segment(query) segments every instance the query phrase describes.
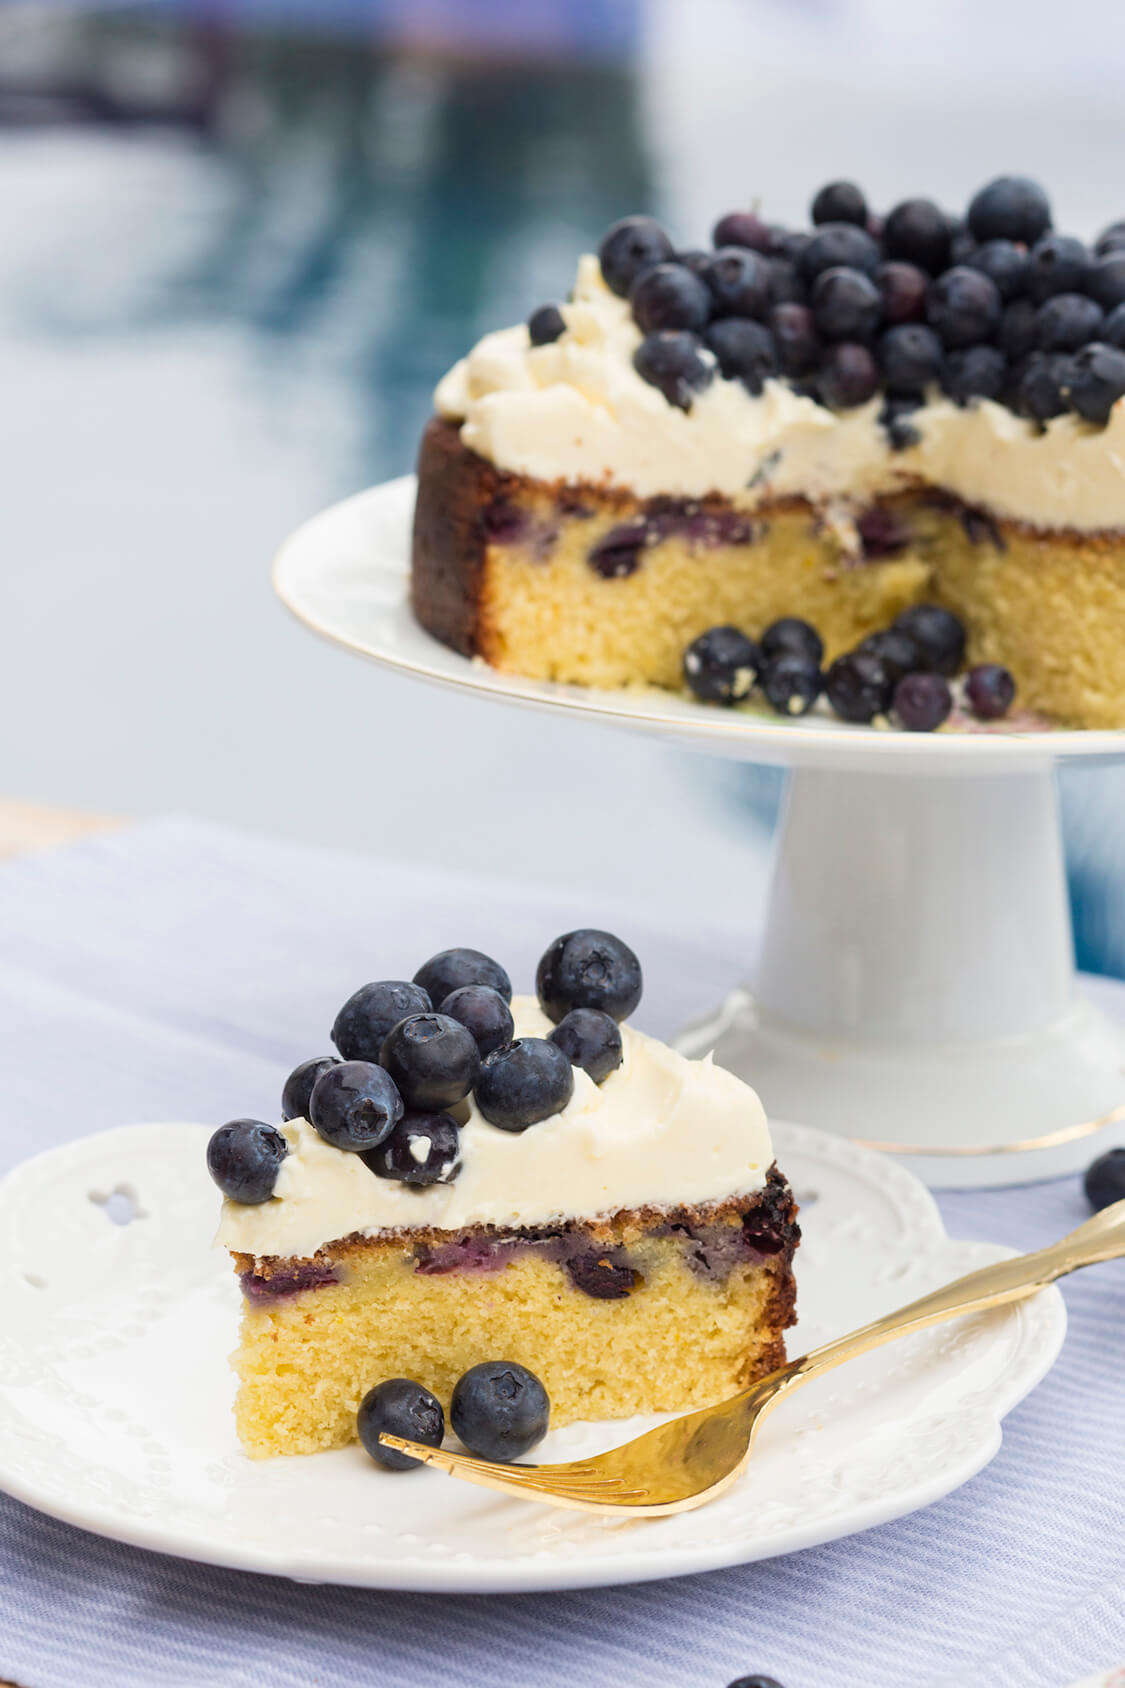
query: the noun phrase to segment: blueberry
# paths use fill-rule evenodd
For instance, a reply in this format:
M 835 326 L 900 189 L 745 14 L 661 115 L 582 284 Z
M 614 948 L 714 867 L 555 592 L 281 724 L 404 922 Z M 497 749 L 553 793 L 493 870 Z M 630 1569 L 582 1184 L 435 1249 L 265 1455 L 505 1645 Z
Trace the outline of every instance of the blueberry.
M 965 222 L 960 219 L 952 218 L 950 222 L 950 245 L 948 262 L 950 266 L 970 263 L 977 249 L 977 242 Z
M 470 1093 L 480 1072 L 481 1057 L 472 1033 L 461 1023 L 441 1013 L 411 1015 L 392 1029 L 382 1047 L 380 1062 L 394 1081 L 406 1106 L 413 1111 L 441 1110 L 453 1105 Z
M 1032 180 L 1017 176 L 1006 176 L 995 179 L 977 192 L 970 203 L 967 215 L 968 226 L 975 239 L 981 242 L 1003 239 L 1031 246 L 1051 225 L 1050 205 L 1042 188 Z
M 557 341 L 566 329 L 566 323 L 557 305 L 547 304 L 540 307 L 530 315 L 527 325 L 532 346 L 540 346 Z
M 819 697 L 823 682 L 819 666 L 806 655 L 795 652 L 783 652 L 765 664 L 762 676 L 762 687 L 765 697 L 775 712 L 783 716 L 798 717 L 807 714 Z
M 876 656 L 882 663 L 891 682 L 895 684 L 908 674 L 920 671 L 925 667 L 925 660 L 916 641 L 902 628 L 893 627 L 875 633 L 865 638 L 859 648 Z
M 243 1205 L 260 1205 L 272 1197 L 279 1169 L 288 1152 L 288 1145 L 282 1133 L 271 1125 L 250 1119 L 240 1119 L 220 1126 L 209 1140 L 206 1157 L 208 1170 L 213 1180 L 227 1199 Z
M 948 270 L 932 283 L 927 295 L 926 308 L 927 320 L 940 336 L 945 346 L 951 349 L 990 339 L 999 327 L 1002 311 L 1000 295 L 994 283 L 979 271 L 961 265 Z
M 1125 301 L 1125 250 L 1114 250 L 1096 261 L 1090 268 L 1086 277 L 1085 289 L 1105 311 L 1111 311 Z
M 1046 352 L 1073 351 L 1097 338 L 1103 319 L 1102 309 L 1089 297 L 1074 293 L 1061 293 L 1048 298 L 1038 309 L 1036 319 L 1036 348 Z
M 924 316 L 928 278 L 924 271 L 915 265 L 899 261 L 891 261 L 879 265 L 875 277 L 883 302 L 883 317 L 887 324 L 921 321 Z
M 943 360 L 942 343 L 934 330 L 920 323 L 901 323 L 888 329 L 879 340 L 877 352 L 884 385 L 890 393 L 914 394 L 941 378 Z
M 963 660 L 966 642 L 965 628 L 959 618 L 950 611 L 939 606 L 924 603 L 914 605 L 901 612 L 893 624 L 896 630 L 905 632 L 917 646 L 926 669 L 950 678 L 959 671 Z
M 1068 395 L 1071 408 L 1087 421 L 1101 425 L 1108 422 L 1113 407 L 1125 394 L 1125 349 L 1099 342 L 1093 342 L 1083 347 L 1073 358 L 1067 384 L 1064 389 Z
M 878 326 L 882 311 L 882 295 L 872 278 L 858 270 L 836 265 L 820 272 L 813 283 L 810 299 L 810 306 L 816 327 L 825 338 L 838 341 L 866 341 L 872 338 Z
M 709 629 L 697 637 L 686 649 L 683 660 L 683 674 L 686 685 L 700 701 L 731 705 L 746 698 L 755 684 L 760 664 L 758 648 L 739 629 L 726 625 Z
M 384 1143 L 374 1149 L 363 1152 L 361 1157 L 370 1170 L 380 1177 L 419 1187 L 452 1182 L 460 1171 L 460 1133 L 457 1121 L 445 1112 L 405 1113 Z
M 727 1688 L 782 1688 L 781 1684 L 774 1678 L 759 1674 L 741 1677 L 729 1684 Z
M 1010 708 L 1016 693 L 1015 681 L 1009 670 L 1001 665 L 989 663 L 979 665 L 969 670 L 965 687 L 967 703 L 972 713 L 980 719 L 989 720 L 1002 718 Z
M 1059 293 L 1082 291 L 1090 272 L 1089 254 L 1085 244 L 1071 237 L 1051 233 L 1037 242 L 1029 254 L 1025 277 L 1025 290 L 1036 303 L 1041 303 L 1047 298 Z
M 1037 308 L 1030 299 L 1020 298 L 1011 302 L 1003 311 L 998 336 L 999 345 L 1009 359 L 1016 361 L 1025 357 L 1034 350 L 1035 342 Z
M 538 1444 L 548 1432 L 550 1401 L 542 1382 L 523 1366 L 511 1361 L 488 1361 L 470 1368 L 458 1381 L 452 1392 L 450 1426 L 469 1452 L 479 1458 L 503 1463 L 514 1461 Z
M 979 270 L 992 280 L 1003 301 L 1008 301 L 1017 296 L 1023 287 L 1028 266 L 1027 253 L 1023 248 L 1008 240 L 991 240 L 974 249 L 965 260 L 967 267 Z
M 898 681 L 893 694 L 893 709 L 899 723 L 905 730 L 927 732 L 936 730 L 947 718 L 952 708 L 952 696 L 948 682 L 942 675 L 931 672 L 918 672 L 908 674 Z
M 948 353 L 941 378 L 944 391 L 959 404 L 964 404 L 976 398 L 1000 399 L 1004 391 L 1007 377 L 1007 364 L 1003 353 L 997 346 L 981 343 Z
M 635 278 L 642 270 L 672 257 L 673 247 L 667 234 L 654 219 L 646 216 L 630 216 L 612 225 L 604 237 L 599 248 L 599 259 L 603 278 L 611 291 L 620 296 L 626 296 Z
M 312 1089 L 323 1072 L 339 1064 L 334 1057 L 317 1057 L 302 1062 L 291 1073 L 285 1083 L 282 1098 L 282 1115 L 284 1120 L 307 1119 L 309 1102 Z
M 566 1261 L 566 1271 L 574 1287 L 594 1300 L 621 1300 L 630 1296 L 637 1285 L 639 1275 L 628 1263 L 628 1258 L 622 1250 L 608 1251 L 591 1251 L 575 1255 Z
M 716 356 L 722 376 L 727 379 L 741 379 L 750 392 L 756 396 L 762 392 L 764 380 L 778 372 L 778 357 L 773 335 L 762 323 L 744 318 L 731 317 L 722 319 L 712 324 L 705 334 L 705 342 Z
M 573 1008 L 585 1007 L 603 1010 L 619 1023 L 633 1013 L 642 997 L 643 983 L 641 966 L 633 950 L 615 935 L 596 929 L 582 929 L 560 936 L 549 946 L 538 964 L 536 979 L 537 998 L 544 1012 L 557 1024 Z
M 570 1062 L 562 1050 L 547 1038 L 523 1037 L 503 1046 L 484 1059 L 474 1094 L 476 1105 L 485 1119 L 501 1130 L 518 1133 L 561 1112 L 570 1101 L 573 1093 L 573 1074 Z
M 1087 1169 L 1084 1180 L 1085 1194 L 1092 1207 L 1099 1211 L 1125 1198 L 1125 1148 L 1118 1147 L 1110 1150 L 1095 1159 Z
M 1073 360 L 1063 354 L 1036 354 L 1027 360 L 1019 386 L 1018 407 L 1021 413 L 1042 423 L 1066 412 L 1073 371 Z
M 1119 220 L 1107 226 L 1099 235 L 1095 243 L 1094 250 L 1096 256 L 1100 257 L 1125 246 L 1125 221 Z
M 783 373 L 789 376 L 805 375 L 815 367 L 820 351 L 820 346 L 810 310 L 804 304 L 788 301 L 775 304 L 769 315 L 768 321 L 773 337 L 779 365 Z
M 430 994 L 416 982 L 393 980 L 374 982 L 363 986 L 350 997 L 338 1014 L 331 1032 L 331 1039 L 345 1060 L 377 1062 L 383 1042 L 393 1025 L 410 1014 L 428 1011 L 432 1006 Z
M 373 1460 L 388 1470 L 401 1471 L 421 1466 L 423 1462 L 382 1444 L 378 1437 L 384 1432 L 436 1448 L 440 1446 L 445 1433 L 444 1413 L 440 1402 L 418 1382 L 404 1378 L 392 1378 L 377 1385 L 364 1396 L 357 1413 L 357 1431 L 360 1442 Z
M 847 221 L 822 224 L 800 249 L 797 258 L 798 271 L 808 285 L 824 270 L 840 266 L 857 269 L 872 277 L 880 264 L 881 255 L 878 243 L 862 229 Z
M 949 221 L 945 213 L 933 202 L 923 198 L 916 198 L 902 202 L 888 215 L 884 230 L 884 245 L 888 258 L 906 261 L 934 275 L 940 272 L 948 262 L 951 237 Z
M 466 985 L 452 992 L 442 1000 L 441 1012 L 464 1026 L 473 1037 L 482 1057 L 511 1040 L 514 1033 L 514 1022 L 508 1002 L 500 992 L 488 985 Z
M 888 395 L 880 412 L 879 421 L 886 431 L 891 449 L 895 451 L 906 450 L 921 444 L 921 434 L 910 418 L 924 403 L 920 394 Z
M 811 205 L 811 219 L 814 225 L 833 223 L 850 223 L 866 229 L 868 216 L 868 207 L 865 197 L 856 184 L 845 180 L 828 183 L 816 193 Z
M 825 679 L 825 693 L 834 712 L 844 720 L 855 723 L 868 723 L 877 715 L 884 714 L 889 707 L 891 692 L 891 680 L 883 663 L 869 651 L 860 650 L 838 657 L 828 669 Z
M 810 232 L 801 230 L 789 230 L 779 225 L 770 225 L 771 255 L 779 257 L 799 267 L 802 256 L 814 237 Z
M 873 396 L 879 385 L 878 369 L 872 352 L 864 344 L 842 341 L 827 347 L 817 377 L 817 389 L 822 402 L 833 410 L 844 410 L 863 404 Z
M 772 305 L 791 303 L 805 304 L 806 300 L 807 290 L 794 264 L 786 259 L 771 257 L 766 260 L 769 273 L 770 301 Z
M 319 1135 L 337 1149 L 355 1152 L 375 1148 L 388 1137 L 404 1111 L 402 1097 L 391 1077 L 381 1066 L 365 1061 L 345 1061 L 330 1068 L 319 1077 L 310 1095 L 309 1120 Z
M 713 367 L 701 356 L 700 343 L 696 336 L 688 332 L 664 330 L 647 335 L 635 351 L 633 361 L 635 369 L 644 381 L 660 390 L 669 403 L 684 411 L 690 410 L 694 394 L 708 386 L 713 376 Z
M 1102 343 L 1125 349 L 1125 303 L 1114 308 L 1104 319 L 1099 337 Z
M 700 275 L 704 266 L 709 262 L 711 255 L 710 251 L 699 249 L 676 250 L 670 261 L 689 270 L 695 275 Z
M 771 278 L 768 264 L 762 255 L 745 247 L 731 246 L 717 250 L 702 271 L 702 278 L 710 292 L 714 316 L 738 316 L 763 317 L 769 307 Z
M 815 628 L 805 620 L 795 617 L 784 617 L 770 624 L 763 633 L 759 642 L 763 658 L 771 662 L 784 653 L 791 653 L 803 656 L 818 667 L 823 659 L 824 647 L 821 637 Z
M 409 1012 L 423 1012 L 431 1006 L 441 1011 L 446 996 L 467 985 L 485 985 L 495 990 L 509 1003 L 512 996 L 511 980 L 506 970 L 490 956 L 471 948 L 459 947 L 438 952 L 423 964 L 414 975 L 414 983 L 427 993 L 430 1000 L 423 1009 L 413 1009 Z
M 725 214 L 715 225 L 712 234 L 714 248 L 737 246 L 748 248 L 764 254 L 772 251 L 773 239 L 770 228 L 752 212 L 736 211 Z
M 668 261 L 646 269 L 635 280 L 628 295 L 634 318 L 644 334 L 665 329 L 701 330 L 711 315 L 711 295 L 703 278 L 686 267 Z
M 599 1009 L 577 1008 L 566 1014 L 549 1035 L 549 1040 L 560 1048 L 572 1065 L 581 1067 L 598 1086 L 621 1065 L 623 1057 L 622 1037 L 617 1021 Z

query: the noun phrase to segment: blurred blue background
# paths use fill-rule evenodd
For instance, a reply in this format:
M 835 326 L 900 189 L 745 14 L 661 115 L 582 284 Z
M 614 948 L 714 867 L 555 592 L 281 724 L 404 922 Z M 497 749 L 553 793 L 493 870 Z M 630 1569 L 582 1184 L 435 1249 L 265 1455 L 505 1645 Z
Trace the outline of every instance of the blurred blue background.
M 771 218 L 800 220 L 823 179 L 852 174 L 878 205 L 921 191 L 959 207 L 988 175 L 1014 168 L 1045 180 L 1062 226 L 1082 234 L 1125 212 L 1120 85 L 1125 11 L 1115 0 L 1057 8 L 1030 0 L 936 0 L 905 7 L 892 0 L 253 0 L 109 6 L 10 3 L 0 6 L 0 442 L 3 448 L 0 792 L 125 815 L 179 808 L 276 832 L 449 865 L 677 900 L 686 912 L 751 919 L 760 904 L 778 786 L 776 776 L 478 702 L 460 706 L 314 642 L 271 599 L 267 573 L 273 549 L 295 523 L 332 499 L 410 468 L 435 381 L 476 336 L 567 290 L 576 258 L 617 215 L 651 209 L 692 245 L 723 210 L 759 199 Z M 1125 975 L 1125 775 L 1101 768 L 1067 776 L 1065 822 L 1083 964 Z

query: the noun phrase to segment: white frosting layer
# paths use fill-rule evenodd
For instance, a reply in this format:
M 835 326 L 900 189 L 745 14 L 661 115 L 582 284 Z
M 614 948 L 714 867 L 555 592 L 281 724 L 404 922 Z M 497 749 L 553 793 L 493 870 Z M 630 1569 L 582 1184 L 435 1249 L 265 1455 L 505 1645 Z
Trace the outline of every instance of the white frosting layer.
M 570 1218 L 593 1218 L 628 1208 L 709 1203 L 760 1190 L 773 1159 L 768 1126 L 756 1092 L 710 1060 L 691 1061 L 657 1041 L 623 1025 L 623 1063 L 600 1087 L 576 1068 L 573 1098 L 563 1111 L 517 1135 L 496 1129 L 473 1106 L 461 1133 L 462 1167 L 454 1182 L 417 1189 L 375 1176 L 358 1156 L 332 1148 L 303 1120 L 281 1126 L 292 1150 L 281 1168 L 273 1200 L 256 1207 L 224 1202 L 218 1240 L 233 1251 L 259 1256 L 310 1256 L 325 1244 L 356 1233 L 371 1235 L 404 1227 L 533 1226 Z M 545 1037 L 552 1027 L 532 998 L 516 998 L 512 1005 L 517 1035 Z
M 631 359 L 641 337 L 626 302 L 605 288 L 596 258 L 582 257 L 572 302 L 561 307 L 568 329 L 555 343 L 533 348 L 524 324 L 489 334 L 441 380 L 434 398 L 439 415 L 460 422 L 464 444 L 504 469 L 547 481 L 559 479 L 626 486 L 642 498 L 662 494 L 696 497 L 715 491 L 750 509 L 770 497 L 798 494 L 817 502 L 862 503 L 920 479 L 1008 517 L 1042 527 L 1071 527 L 1088 531 L 1125 527 L 1125 400 L 1118 403 L 1106 428 L 1091 427 L 1072 415 L 1055 419 L 1043 431 L 989 400 L 965 409 L 937 396 L 909 418 L 922 437 L 918 447 L 893 453 L 878 420 L 881 398 L 848 413 L 834 413 L 773 380 L 757 399 L 739 382 L 716 377 L 685 414 L 637 375 Z

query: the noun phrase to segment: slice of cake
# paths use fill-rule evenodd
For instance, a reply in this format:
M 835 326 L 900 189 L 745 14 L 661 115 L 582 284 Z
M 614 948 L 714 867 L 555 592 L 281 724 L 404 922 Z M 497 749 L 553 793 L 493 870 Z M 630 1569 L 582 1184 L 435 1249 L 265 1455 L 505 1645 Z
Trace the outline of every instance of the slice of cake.
M 784 1330 L 794 1321 L 793 1253 L 799 1238 L 794 1199 L 773 1158 L 765 1115 L 753 1090 L 709 1060 L 691 1061 L 623 1023 L 641 995 L 640 968 L 630 949 L 609 934 L 579 931 L 555 942 L 539 966 L 538 997 L 509 999 L 506 973 L 478 952 L 449 951 L 421 969 L 415 981 L 365 986 L 340 1013 L 332 1034 L 343 1057 L 302 1063 L 286 1086 L 282 1127 L 237 1120 L 214 1134 L 208 1164 L 226 1194 L 219 1239 L 231 1250 L 244 1294 L 235 1419 L 250 1456 L 312 1452 L 354 1439 L 358 1404 L 372 1387 L 396 1376 L 416 1380 L 448 1407 L 454 1384 L 471 1366 L 500 1359 L 525 1365 L 541 1379 L 551 1400 L 551 1424 L 696 1407 L 719 1399 L 784 1362 Z
M 592 685 L 680 687 L 684 649 L 707 629 L 728 623 L 754 639 L 779 618 L 800 617 L 818 630 L 829 665 L 923 601 L 954 611 L 967 627 L 969 663 L 1006 665 L 1025 707 L 1072 726 L 1125 727 L 1125 225 L 1113 225 L 1092 248 L 1052 231 L 1049 203 L 1034 183 L 1007 177 L 980 191 L 961 221 L 918 198 L 874 219 L 857 188 L 838 182 L 816 196 L 812 232 L 783 231 L 743 212 L 719 220 L 713 252 L 681 252 L 651 218 L 628 218 L 608 231 L 597 257 L 583 256 L 568 302 L 536 310 L 527 324 L 489 334 L 441 381 L 419 461 L 412 592 L 417 619 L 447 645 L 516 674 Z

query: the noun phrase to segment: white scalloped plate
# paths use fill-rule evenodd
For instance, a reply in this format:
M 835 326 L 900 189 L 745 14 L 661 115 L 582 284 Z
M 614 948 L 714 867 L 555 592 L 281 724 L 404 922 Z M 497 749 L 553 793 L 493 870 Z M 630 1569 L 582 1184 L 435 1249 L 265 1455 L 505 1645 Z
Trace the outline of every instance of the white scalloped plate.
M 654 1579 L 764 1558 L 819 1544 L 903 1515 L 944 1495 L 976 1474 L 998 1450 L 1001 1419 L 1046 1373 L 1063 1343 L 1066 1311 L 1055 1288 L 1027 1303 L 918 1335 L 843 1368 L 802 1391 L 767 1422 L 749 1474 L 719 1500 L 697 1512 L 660 1520 L 606 1520 L 497 1497 L 433 1473 L 389 1474 L 376 1468 L 357 1447 L 307 1458 L 251 1462 L 239 1452 L 230 1411 L 234 1383 L 225 1359 L 235 1343 L 239 1297 L 226 1255 L 210 1248 L 218 1202 L 203 1167 L 207 1127 L 180 1124 L 122 1127 L 57 1148 L 18 1167 L 0 1183 L 0 1261 L 4 1282 L 0 1361 L 0 1488 L 51 1515 L 113 1539 L 196 1560 L 312 1581 L 429 1591 L 529 1591 Z M 929 1193 L 904 1168 L 809 1127 L 778 1126 L 778 1158 L 806 1206 L 798 1269 L 801 1321 L 791 1354 L 836 1335 L 1006 1252 L 995 1245 L 950 1241 Z M 547 1439 L 541 1458 L 573 1457 L 625 1439 L 652 1420 L 564 1428 Z M 111 1215 L 131 1201 L 136 1216 L 122 1226 Z
M 275 559 L 273 587 L 287 608 L 309 629 L 384 666 L 425 681 L 505 702 L 607 723 L 717 755 L 741 760 L 791 765 L 950 774 L 1020 770 L 1075 757 L 1117 758 L 1125 754 L 1125 731 L 1097 730 L 1007 731 L 994 729 L 917 734 L 848 725 L 817 713 L 794 721 L 751 710 L 719 710 L 655 688 L 600 689 L 535 680 L 500 672 L 445 647 L 416 622 L 408 602 L 411 527 L 416 483 L 411 475 L 376 486 L 320 512 L 289 537 Z

